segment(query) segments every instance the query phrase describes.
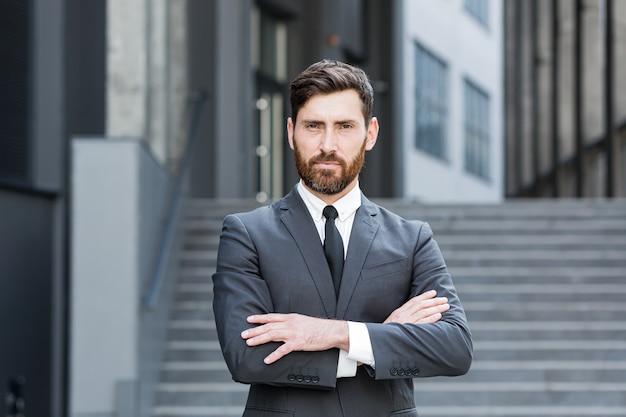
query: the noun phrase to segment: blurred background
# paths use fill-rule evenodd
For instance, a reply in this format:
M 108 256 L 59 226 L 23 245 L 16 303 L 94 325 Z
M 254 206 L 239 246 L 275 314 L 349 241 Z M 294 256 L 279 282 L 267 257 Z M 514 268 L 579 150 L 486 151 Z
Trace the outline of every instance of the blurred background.
M 310 64 L 324 58 L 343 60 L 365 69 L 375 89 L 375 113 L 382 127 L 376 148 L 367 155 L 360 185 L 368 196 L 408 217 L 430 220 L 467 309 L 477 344 L 475 365 L 466 379 L 416 382 L 419 415 L 609 416 L 626 414 L 626 0 L 3 0 L 0 4 L 0 335 L 0 417 L 70 417 L 241 415 L 247 387 L 231 383 L 217 345 L 211 309 L 211 277 L 222 217 L 229 212 L 247 210 L 281 197 L 298 181 L 284 129 L 289 112 L 288 82 Z

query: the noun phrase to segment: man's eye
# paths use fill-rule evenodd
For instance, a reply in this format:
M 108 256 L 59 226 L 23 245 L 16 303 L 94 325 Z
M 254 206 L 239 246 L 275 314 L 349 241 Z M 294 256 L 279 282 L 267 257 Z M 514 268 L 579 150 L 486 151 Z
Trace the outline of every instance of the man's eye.
M 316 123 L 308 123 L 307 125 L 306 123 L 306 128 L 311 129 L 315 129 L 319 127 L 320 126 Z
M 343 129 L 351 129 L 352 127 L 352 125 L 350 124 L 342 124 L 341 127 Z

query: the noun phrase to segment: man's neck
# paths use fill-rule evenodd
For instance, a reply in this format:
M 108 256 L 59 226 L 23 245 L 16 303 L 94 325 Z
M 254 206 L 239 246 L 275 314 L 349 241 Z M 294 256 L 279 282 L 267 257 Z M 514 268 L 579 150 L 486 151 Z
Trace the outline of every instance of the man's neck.
M 330 206 L 339 200 L 344 197 L 357 186 L 358 182 L 358 176 L 345 188 L 337 194 L 326 194 L 318 192 L 314 190 L 309 187 L 301 180 L 302 185 L 310 192 Z

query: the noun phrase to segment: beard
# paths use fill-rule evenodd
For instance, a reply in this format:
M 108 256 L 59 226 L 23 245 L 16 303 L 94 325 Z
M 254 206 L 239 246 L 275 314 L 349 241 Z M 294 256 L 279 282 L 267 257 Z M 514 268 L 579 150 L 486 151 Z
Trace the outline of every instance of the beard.
M 366 142 L 365 138 L 360 150 L 353 160 L 348 162 L 337 157 L 335 153 L 327 153 L 323 152 L 307 161 L 303 157 L 298 148 L 295 136 L 293 140 L 294 148 L 294 153 L 296 168 L 300 177 L 307 186 L 311 189 L 322 194 L 329 195 L 337 194 L 341 192 L 356 178 L 364 164 Z M 329 161 L 337 162 L 341 168 L 339 174 L 335 174 L 335 170 L 321 169 L 315 167 L 316 162 Z

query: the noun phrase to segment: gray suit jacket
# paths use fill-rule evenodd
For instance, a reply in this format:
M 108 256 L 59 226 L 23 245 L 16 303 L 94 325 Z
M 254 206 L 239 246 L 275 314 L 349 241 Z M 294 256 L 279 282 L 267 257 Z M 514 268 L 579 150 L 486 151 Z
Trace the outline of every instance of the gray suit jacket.
M 412 378 L 463 374 L 468 371 L 472 357 L 472 342 L 465 315 L 439 249 L 427 223 L 407 221 L 362 197 L 362 204 L 356 213 L 345 262 L 340 292 L 337 300 L 322 245 L 312 219 L 295 187 L 287 196 L 271 205 L 244 214 L 230 215 L 225 218 L 219 247 L 217 270 L 214 276 L 214 311 L 223 355 L 234 380 L 251 385 L 244 417 L 317 417 L 416 416 Z M 264 365 L 263 358 L 277 348 L 277 342 L 249 348 L 239 334 L 250 326 L 246 321 L 247 315 L 269 313 L 299 313 L 316 317 L 333 318 L 367 323 L 375 359 L 375 369 L 361 366 L 354 378 L 336 378 L 338 348 L 320 352 L 292 352 L 272 365 Z M 431 289 L 437 290 L 438 296 L 448 296 L 450 309 L 438 323 L 421 325 L 382 324 L 389 314 L 409 299 Z

